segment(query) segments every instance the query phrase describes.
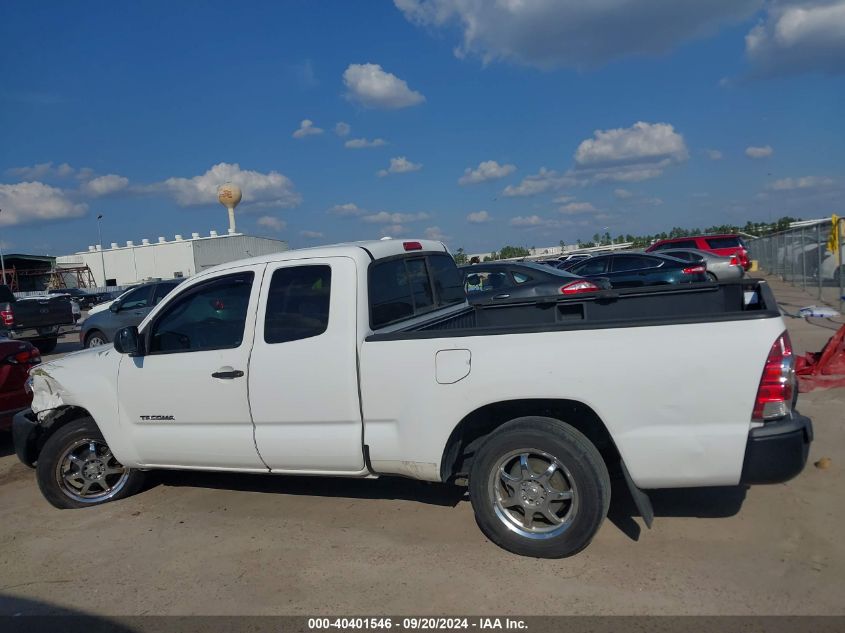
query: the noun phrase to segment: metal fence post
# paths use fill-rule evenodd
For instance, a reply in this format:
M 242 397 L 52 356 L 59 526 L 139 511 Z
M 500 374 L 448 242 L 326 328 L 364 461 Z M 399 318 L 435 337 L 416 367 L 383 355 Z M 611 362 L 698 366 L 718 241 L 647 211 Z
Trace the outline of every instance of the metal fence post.
M 805 233 L 803 225 L 801 231 L 801 238 L 800 242 L 801 254 L 802 265 L 801 266 L 802 288 L 806 291 L 806 264 Z
M 818 282 L 818 297 L 821 301 L 823 294 L 823 280 L 822 269 L 823 253 L 824 247 L 821 240 L 821 224 L 816 224 L 816 230 L 818 260 L 817 276 Z

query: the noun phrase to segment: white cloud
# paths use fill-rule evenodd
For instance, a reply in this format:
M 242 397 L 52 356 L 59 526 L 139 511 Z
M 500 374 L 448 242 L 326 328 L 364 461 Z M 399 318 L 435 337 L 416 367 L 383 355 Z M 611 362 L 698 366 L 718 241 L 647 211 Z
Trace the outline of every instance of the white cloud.
M 537 215 L 532 215 L 530 216 L 518 216 L 511 218 L 508 225 L 518 228 L 528 228 L 548 225 L 549 221 Z
M 380 177 L 384 177 L 390 174 L 401 173 L 406 173 L 421 170 L 423 164 L 410 162 L 406 157 L 401 156 L 399 157 L 390 158 L 390 164 L 388 168 L 380 170 L 376 173 Z
M 360 208 L 354 203 L 346 203 L 344 204 L 339 204 L 335 205 L 329 209 L 329 213 L 342 217 L 357 216 L 363 214 L 364 210 Z
M 247 206 L 288 208 L 297 206 L 301 201 L 301 195 L 296 191 L 293 183 L 289 178 L 278 172 L 272 171 L 265 173 L 241 169 L 238 163 L 218 163 L 203 174 L 189 178 L 170 178 L 147 188 L 149 192 L 162 191 L 171 194 L 179 206 L 208 205 L 217 204 L 217 187 L 227 181 L 237 185 L 243 190 L 243 204 Z
M 576 171 L 594 181 L 602 181 L 606 180 L 628 182 L 640 181 L 660 176 L 667 166 L 685 161 L 689 155 L 683 138 L 671 124 L 638 122 L 631 127 L 595 131 L 593 137 L 580 142 L 575 154 Z
M 340 137 L 345 137 L 349 135 L 351 131 L 351 127 L 348 123 L 342 122 L 338 122 L 335 126 L 335 134 Z
M 537 195 L 548 191 L 557 190 L 577 184 L 576 180 L 567 174 L 562 175 L 553 170 L 549 170 L 542 166 L 537 174 L 528 176 L 523 179 L 519 185 L 508 185 L 503 191 L 503 195 L 507 197 L 523 197 Z
M 559 212 L 568 215 L 575 215 L 591 213 L 595 213 L 598 211 L 594 206 L 594 205 L 588 202 L 572 202 L 559 208 Z
M 425 97 L 420 93 L 410 89 L 405 81 L 386 71 L 378 64 L 366 63 L 368 64 L 350 64 L 343 74 L 343 80 L 347 90 L 346 94 L 347 98 L 365 107 L 381 109 L 398 109 L 416 105 L 425 101 Z
M 309 230 L 302 230 L 299 235 L 307 239 L 319 239 L 324 237 L 324 234 L 321 232 Z
M 381 236 L 391 236 L 395 237 L 400 235 L 407 234 L 407 228 L 401 225 L 397 224 L 386 226 L 381 229 Z
M 276 232 L 280 232 L 285 229 L 287 225 L 286 222 L 278 218 L 271 216 L 262 216 L 257 219 L 258 225 L 269 229 Z
M 631 198 L 634 194 L 630 191 L 625 189 L 617 188 L 614 192 L 615 197 L 619 199 L 626 199 Z
M 443 242 L 451 240 L 451 236 L 444 234 L 441 229 L 437 226 L 433 226 L 425 229 L 424 234 L 427 239 L 435 240 Z
M 93 179 L 82 184 L 80 190 L 85 194 L 92 197 L 100 197 L 116 193 L 127 188 L 129 184 L 129 179 L 125 177 L 114 174 L 107 174 L 109 175 L 100 176 Z
M 85 214 L 87 210 L 87 205 L 83 203 L 73 203 L 62 190 L 39 182 L 22 182 L 14 184 L 0 184 L 0 225 L 9 226 L 33 222 L 79 217 Z
M 553 199 L 553 202 L 557 204 L 565 204 L 574 200 L 575 200 L 575 197 L 570 195 L 563 195 L 557 197 Z
M 459 178 L 458 183 L 461 185 L 466 185 L 477 184 L 482 182 L 504 178 L 516 170 L 515 166 L 511 164 L 500 165 L 497 161 L 493 160 L 481 162 L 475 170 L 470 167 L 465 169 L 464 175 Z
M 56 166 L 51 162 L 47 162 L 29 166 L 9 168 L 5 171 L 8 175 L 20 178 L 24 180 L 40 180 L 54 178 L 69 178 L 75 175 L 79 180 L 84 180 L 93 176 L 93 170 L 89 168 L 82 168 L 78 170 L 67 163 L 62 163 Z
M 769 189 L 779 191 L 788 191 L 802 189 L 811 189 L 829 187 L 835 184 L 834 180 L 827 177 L 809 176 L 794 178 L 790 177 L 777 180 L 766 187 Z
M 361 219 L 365 223 L 396 224 L 426 220 L 430 218 L 430 215 L 424 212 L 412 214 L 404 213 L 391 213 L 384 211 L 376 213 L 362 216 Z
M 467 215 L 467 222 L 474 224 L 481 224 L 486 223 L 492 220 L 492 218 L 486 210 L 481 210 L 483 211 L 473 212 Z
M 713 149 L 706 149 L 705 154 L 709 159 L 715 161 L 723 159 L 723 154 L 721 151 Z
M 389 144 L 384 139 L 378 138 L 370 140 L 363 138 L 349 139 L 344 144 L 346 148 L 355 149 L 379 147 Z
M 750 146 L 745 149 L 745 153 L 749 158 L 756 159 L 765 158 L 771 156 L 774 152 L 773 148 L 768 145 L 764 146 Z
M 323 129 L 315 126 L 312 121 L 308 119 L 303 119 L 300 124 L 300 127 L 292 133 L 292 137 L 299 139 L 312 135 L 318 135 L 323 133 Z
M 765 17 L 745 36 L 746 56 L 755 74 L 766 76 L 794 74 L 804 72 L 820 71 L 832 74 L 845 73 L 845 2 L 841 0 L 794 0 L 790 2 L 783 1 L 768 3 Z
M 459 28 L 464 38 L 456 52 L 457 56 L 476 55 L 486 63 L 498 59 L 546 68 L 560 66 L 581 68 L 595 66 L 629 54 L 660 54 L 672 49 L 685 40 L 714 32 L 721 26 L 745 18 L 759 7 L 761 0 L 714 0 L 691 2 L 672 0 L 605 0 L 593 2 L 577 0 L 393 0 L 410 22 L 429 27 Z

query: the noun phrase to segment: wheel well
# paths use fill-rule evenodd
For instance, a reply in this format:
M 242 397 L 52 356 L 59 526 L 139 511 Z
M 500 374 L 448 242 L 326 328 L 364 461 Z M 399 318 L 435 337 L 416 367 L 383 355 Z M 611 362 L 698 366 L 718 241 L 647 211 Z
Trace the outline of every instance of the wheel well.
M 36 461 L 44 445 L 51 436 L 60 428 L 72 421 L 84 417 L 90 417 L 90 413 L 86 410 L 80 407 L 68 405 L 52 410 L 45 418 L 38 428 L 40 429 L 36 444 L 36 454 L 32 462 Z
M 592 408 L 578 401 L 562 399 L 528 399 L 498 402 L 483 406 L 464 417 L 451 433 L 441 460 L 440 475 L 443 482 L 467 476 L 477 449 L 488 435 L 500 426 L 513 419 L 526 416 L 542 416 L 556 419 L 571 425 L 586 436 L 597 448 L 607 464 L 609 470 L 615 469 L 619 461 L 619 454 L 607 427 Z

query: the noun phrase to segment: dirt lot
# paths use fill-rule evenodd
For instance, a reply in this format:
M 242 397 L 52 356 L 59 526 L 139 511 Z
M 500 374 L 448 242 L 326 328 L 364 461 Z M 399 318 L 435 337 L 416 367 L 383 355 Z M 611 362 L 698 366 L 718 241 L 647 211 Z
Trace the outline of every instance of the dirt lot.
M 84 511 L 57 511 L 40 497 L 32 471 L 16 461 L 8 435 L 0 438 L 0 613 L 20 611 L 20 598 L 97 614 L 699 614 L 845 614 L 845 564 L 843 472 L 845 461 L 845 388 L 802 395 L 799 408 L 814 419 L 816 436 L 807 470 L 789 484 L 753 488 L 653 492 L 656 519 L 653 530 L 640 529 L 623 489 L 616 487 L 611 515 L 590 547 L 575 558 L 557 561 L 523 559 L 488 543 L 477 528 L 462 489 L 402 480 L 352 481 L 330 479 L 166 473 L 146 492 L 124 501 Z M 831 321 L 786 319 L 798 352 L 820 349 L 837 325 Z M 797 290 L 773 283 L 782 304 L 788 312 L 814 301 Z M 833 460 L 827 470 L 812 466 L 823 455 Z M 56 351 L 65 353 L 76 346 L 71 339 Z

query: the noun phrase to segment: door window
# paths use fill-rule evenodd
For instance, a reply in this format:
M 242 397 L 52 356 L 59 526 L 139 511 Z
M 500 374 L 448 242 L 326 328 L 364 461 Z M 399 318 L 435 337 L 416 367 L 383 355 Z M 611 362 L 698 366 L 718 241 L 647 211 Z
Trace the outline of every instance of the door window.
M 697 247 L 697 242 L 693 239 L 689 240 L 681 240 L 660 244 L 653 250 L 661 250 L 676 249 L 680 248 L 684 249 L 693 248 L 693 249 Z
M 615 256 L 613 259 L 612 272 L 622 272 L 646 269 L 656 267 L 657 263 L 655 258 L 635 256 Z
M 525 274 L 517 272 L 513 272 L 512 274 L 514 281 L 518 284 L 527 283 L 532 278 Z
M 595 275 L 604 274 L 607 269 L 608 260 L 605 258 L 591 258 L 571 268 L 570 272 L 579 275 Z
M 288 342 L 318 336 L 326 331 L 328 326 L 331 288 L 331 268 L 327 265 L 305 265 L 278 269 L 273 273 L 268 293 L 264 327 L 264 339 L 266 343 L 272 344 Z
M 719 249 L 740 247 L 741 245 L 739 238 L 734 236 L 728 237 L 706 238 L 706 241 L 709 247 L 713 249 Z
M 177 284 L 173 283 L 161 283 L 156 286 L 153 298 L 153 305 L 156 305 L 175 288 Z
M 501 289 L 509 285 L 506 272 L 497 272 L 484 271 L 480 272 L 468 274 L 466 278 L 466 293 L 483 292 Z
M 247 311 L 254 275 L 251 271 L 215 279 L 195 286 L 174 299 L 152 326 L 150 338 L 150 353 L 167 353 L 238 348 L 243 341 Z
M 140 309 L 149 307 L 149 298 L 151 287 L 149 286 L 144 286 L 132 291 L 121 301 L 120 308 L 122 310 Z

